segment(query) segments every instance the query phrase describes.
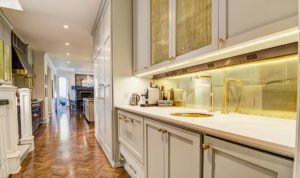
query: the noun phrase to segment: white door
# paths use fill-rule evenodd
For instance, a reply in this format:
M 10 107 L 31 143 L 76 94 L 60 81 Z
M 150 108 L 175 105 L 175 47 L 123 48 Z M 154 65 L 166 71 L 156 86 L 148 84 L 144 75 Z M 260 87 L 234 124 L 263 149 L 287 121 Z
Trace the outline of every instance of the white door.
M 134 72 L 137 72 L 146 69 L 150 66 L 150 0 L 134 0 L 133 3 L 133 14 L 134 12 L 133 21 L 133 43 L 134 47 L 133 51 L 134 61 Z
M 104 65 L 105 77 L 104 81 L 105 85 L 104 87 L 105 97 L 104 101 L 105 103 L 105 126 L 106 130 L 105 134 L 105 143 L 106 149 L 109 153 L 109 155 L 112 155 L 112 134 L 113 130 L 112 125 L 112 69 L 111 50 L 111 39 L 109 38 L 108 37 L 104 43 Z
M 96 56 L 93 64 L 94 74 L 94 109 L 93 107 L 94 111 L 94 120 L 95 130 L 95 134 L 98 138 L 99 134 L 99 128 L 98 111 L 99 104 L 97 103 L 99 103 L 98 98 L 99 98 L 98 89 L 98 82 L 99 84 L 98 77 L 98 56 Z
M 106 113 L 105 106 L 105 99 L 104 101 L 105 95 L 105 86 L 104 81 L 105 83 L 104 76 L 104 53 L 103 48 L 102 48 L 99 53 L 98 64 L 98 81 L 99 79 L 98 88 L 98 103 L 99 107 L 97 113 L 98 111 L 98 115 L 99 123 L 98 121 L 99 135 L 98 137 L 103 144 L 105 141 L 105 131 L 106 133 L 105 126 L 105 111 Z
M 106 151 L 108 155 L 112 157 L 112 135 L 113 131 L 112 124 L 112 93 L 112 65 L 111 52 L 112 54 L 111 45 L 111 38 L 110 34 L 111 26 L 111 14 L 110 1 L 107 1 L 107 4 L 104 11 L 103 20 L 104 28 L 103 33 L 104 41 L 103 45 L 104 55 L 104 84 L 105 100 L 104 98 L 105 106 L 105 137 L 105 143 L 104 141 Z
M 181 129 L 169 126 L 166 126 L 167 142 L 168 145 L 166 154 L 169 156 L 168 161 L 168 177 L 173 178 L 181 178 L 185 177 L 192 178 L 200 178 L 202 174 L 202 169 L 201 161 L 202 159 L 200 155 L 201 151 L 201 147 L 200 146 L 201 142 L 200 138 L 200 134 L 195 133 L 191 132 Z
M 203 145 L 204 149 L 204 162 L 203 160 L 204 167 L 204 171 L 203 178 L 292 178 L 293 168 L 293 160 L 285 158 L 275 155 L 246 147 L 221 140 L 213 137 L 205 136 L 204 141 L 205 145 Z
M 144 120 L 144 131 L 145 161 L 145 166 L 146 170 L 145 177 L 148 178 L 163 178 L 167 177 L 167 169 L 166 164 L 167 158 L 165 152 L 167 142 L 166 141 L 167 138 L 165 134 L 162 133 L 162 129 L 161 125 L 155 122 L 152 122 L 148 120 Z

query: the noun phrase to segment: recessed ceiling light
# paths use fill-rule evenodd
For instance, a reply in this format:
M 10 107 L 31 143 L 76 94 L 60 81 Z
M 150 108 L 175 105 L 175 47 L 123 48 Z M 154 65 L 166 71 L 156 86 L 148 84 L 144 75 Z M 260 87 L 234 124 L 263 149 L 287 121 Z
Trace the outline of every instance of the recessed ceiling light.
M 66 53 L 67 56 L 71 55 L 69 54 L 71 53 Z
M 65 45 L 68 46 L 71 44 L 68 42 L 66 42 Z
M 70 61 L 66 61 L 67 65 L 68 64 L 72 63 Z
M 69 26 L 68 25 L 64 25 L 63 28 L 65 29 L 69 29 Z

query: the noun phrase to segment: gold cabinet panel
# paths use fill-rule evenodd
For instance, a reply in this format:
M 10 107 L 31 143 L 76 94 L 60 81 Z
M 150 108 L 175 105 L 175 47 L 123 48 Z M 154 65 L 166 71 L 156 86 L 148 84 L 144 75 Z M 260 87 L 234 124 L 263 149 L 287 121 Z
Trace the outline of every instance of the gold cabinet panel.
M 5 66 L 4 55 L 3 44 L 4 44 L 3 40 L 0 40 L 0 81 L 3 80 L 4 80 L 5 76 L 5 68 L 4 64 Z
M 176 56 L 179 56 L 188 52 L 210 45 L 212 42 L 212 0 L 176 0 Z
M 169 59 L 169 0 L 151 0 L 151 65 L 159 63 Z

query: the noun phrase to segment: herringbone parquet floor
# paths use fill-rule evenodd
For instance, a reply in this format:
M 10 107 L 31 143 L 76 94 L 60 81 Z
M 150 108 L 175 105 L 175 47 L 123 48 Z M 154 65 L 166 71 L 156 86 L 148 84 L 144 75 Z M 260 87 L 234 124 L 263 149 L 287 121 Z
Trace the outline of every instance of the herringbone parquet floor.
M 123 168 L 113 169 L 110 165 L 103 152 L 98 145 L 94 136 L 94 124 L 88 124 L 84 118 L 80 113 L 69 113 L 69 111 L 64 111 L 57 114 L 57 117 L 52 118 L 48 124 L 39 129 L 37 134 L 35 136 L 35 150 L 27 156 L 22 165 L 21 171 L 17 174 L 12 176 L 14 178 L 88 178 L 129 178 L 129 176 Z

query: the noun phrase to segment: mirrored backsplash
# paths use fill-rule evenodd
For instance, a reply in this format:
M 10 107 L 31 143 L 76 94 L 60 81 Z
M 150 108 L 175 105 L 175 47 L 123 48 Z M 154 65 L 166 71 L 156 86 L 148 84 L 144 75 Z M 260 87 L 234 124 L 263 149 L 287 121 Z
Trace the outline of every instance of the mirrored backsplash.
M 200 108 L 205 109 L 210 109 L 211 105 L 211 92 L 212 90 L 213 106 L 214 111 L 231 112 L 236 112 L 246 114 L 259 115 L 282 118 L 296 119 L 297 95 L 297 76 L 298 54 L 270 59 L 263 61 L 216 69 L 204 71 L 196 73 L 173 77 L 152 80 L 154 85 L 162 86 L 163 85 L 169 94 L 170 89 L 174 89 L 175 95 L 179 95 L 184 102 L 186 107 Z

